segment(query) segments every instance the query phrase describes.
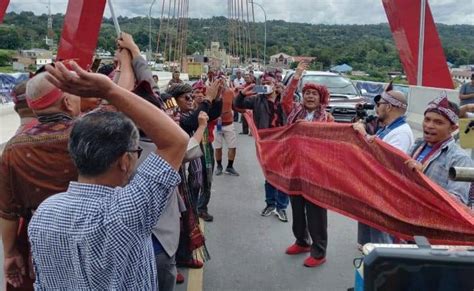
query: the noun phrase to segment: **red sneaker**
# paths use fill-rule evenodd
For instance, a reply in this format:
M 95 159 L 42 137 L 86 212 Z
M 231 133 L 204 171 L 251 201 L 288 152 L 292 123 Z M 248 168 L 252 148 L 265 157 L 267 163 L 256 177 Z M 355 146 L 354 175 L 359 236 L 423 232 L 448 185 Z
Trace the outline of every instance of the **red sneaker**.
M 296 244 L 294 244 L 290 246 L 286 249 L 286 254 L 291 255 L 292 255 L 309 252 L 310 250 L 310 246 L 304 247 L 300 246 L 295 243 Z
M 321 265 L 326 262 L 326 261 L 325 257 L 317 259 L 310 256 L 304 260 L 304 266 L 309 267 L 316 267 L 320 265 Z
M 177 284 L 181 284 L 184 283 L 185 280 L 184 275 L 178 272 L 176 278 L 176 282 Z
M 191 260 L 183 262 L 181 262 L 177 263 L 178 267 L 184 267 L 196 269 L 199 269 L 203 267 L 203 262 L 200 261 L 196 259 L 191 259 Z

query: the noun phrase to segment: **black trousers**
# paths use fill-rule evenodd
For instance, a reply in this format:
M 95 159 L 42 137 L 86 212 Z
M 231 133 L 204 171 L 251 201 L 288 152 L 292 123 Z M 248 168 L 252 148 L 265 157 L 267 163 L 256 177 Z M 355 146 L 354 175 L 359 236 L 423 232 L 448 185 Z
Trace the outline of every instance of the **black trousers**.
M 246 119 L 243 115 L 243 113 L 241 118 L 242 122 L 242 132 L 243 134 L 247 134 L 249 133 L 249 129 L 248 124 Z
M 292 227 L 293 233 L 296 239 L 296 244 L 300 246 L 311 246 L 311 256 L 315 258 L 322 258 L 326 256 L 327 242 L 328 238 L 327 233 L 327 210 L 312 203 L 301 196 L 290 195 L 293 218 Z

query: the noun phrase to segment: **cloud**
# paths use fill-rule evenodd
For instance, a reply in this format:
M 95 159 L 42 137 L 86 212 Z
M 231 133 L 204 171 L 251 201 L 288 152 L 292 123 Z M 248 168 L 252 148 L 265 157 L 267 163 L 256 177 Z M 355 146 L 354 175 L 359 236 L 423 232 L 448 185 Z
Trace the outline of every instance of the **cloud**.
M 264 7 L 269 20 L 282 20 L 296 22 L 333 24 L 375 24 L 388 21 L 381 0 L 262 0 L 255 0 Z M 429 0 L 435 22 L 449 24 L 467 24 L 474 25 L 474 0 L 461 1 L 457 0 Z M 208 18 L 214 16 L 228 16 L 228 1 L 220 0 L 189 0 L 189 16 L 193 18 Z M 129 17 L 147 17 L 152 0 L 113 0 L 116 14 Z M 47 13 L 48 0 L 11 0 L 8 11 L 32 11 L 36 14 Z M 67 5 L 67 0 L 51 0 L 51 7 L 52 13 L 65 13 Z M 161 14 L 162 0 L 157 0 L 153 7 L 152 16 L 158 18 Z M 255 21 L 264 21 L 263 11 L 255 5 Z M 110 10 L 106 6 L 105 16 L 110 17 Z M 169 0 L 165 1 L 165 12 L 168 11 Z

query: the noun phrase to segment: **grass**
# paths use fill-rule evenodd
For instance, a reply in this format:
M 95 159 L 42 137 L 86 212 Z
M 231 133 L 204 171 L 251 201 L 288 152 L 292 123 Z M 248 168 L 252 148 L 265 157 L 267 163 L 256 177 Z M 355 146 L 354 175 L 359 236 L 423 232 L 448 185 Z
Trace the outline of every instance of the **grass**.
M 7 66 L 0 66 L 0 73 L 13 73 L 15 72 L 12 67 L 11 65 Z

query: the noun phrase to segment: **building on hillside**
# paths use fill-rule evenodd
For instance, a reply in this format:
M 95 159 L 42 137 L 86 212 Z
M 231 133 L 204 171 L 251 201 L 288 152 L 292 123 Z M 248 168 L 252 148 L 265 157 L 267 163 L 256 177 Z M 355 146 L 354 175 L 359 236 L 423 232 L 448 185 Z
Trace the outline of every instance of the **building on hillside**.
M 53 54 L 48 50 L 43 49 L 39 49 L 33 48 L 35 49 L 23 50 L 18 51 L 16 55 L 14 55 L 12 59 L 13 63 L 13 70 L 24 71 L 29 68 L 35 70 L 39 69 L 40 67 L 53 62 Z
M 271 67 L 287 69 L 291 66 L 292 63 L 296 62 L 298 63 L 302 61 L 311 62 L 315 60 L 316 59 L 315 57 L 303 56 L 291 56 L 287 54 L 283 53 L 280 53 L 270 56 L 269 66 Z
M 211 42 L 211 46 L 210 49 L 205 49 L 204 55 L 208 57 L 209 68 L 217 70 L 223 68 L 232 66 L 231 65 L 231 59 L 229 55 L 227 55 L 226 50 L 222 48 L 221 50 L 219 42 Z
M 355 76 L 366 77 L 370 75 L 364 71 L 352 71 L 351 74 L 353 76 Z
M 289 68 L 290 64 L 294 62 L 294 58 L 291 56 L 287 54 L 283 53 L 279 53 L 271 56 L 270 57 L 269 65 L 273 67 Z
M 352 67 L 344 63 L 344 64 L 331 67 L 330 70 L 332 72 L 340 74 L 345 73 L 343 74 L 348 74 L 348 73 L 352 72 Z
M 298 63 L 303 61 L 309 63 L 310 63 L 317 59 L 316 57 L 302 56 L 294 56 L 293 58 L 294 62 L 297 62 Z
M 469 64 L 467 65 L 461 65 L 460 64 L 459 69 L 471 71 L 474 71 L 474 64 Z
M 406 75 L 402 74 L 404 73 L 400 71 L 391 71 L 387 73 L 388 75 L 391 79 L 398 78 L 406 79 Z
M 453 79 L 461 84 L 463 84 L 471 81 L 471 76 L 474 72 L 474 71 L 463 69 L 453 69 L 452 68 L 451 73 Z

